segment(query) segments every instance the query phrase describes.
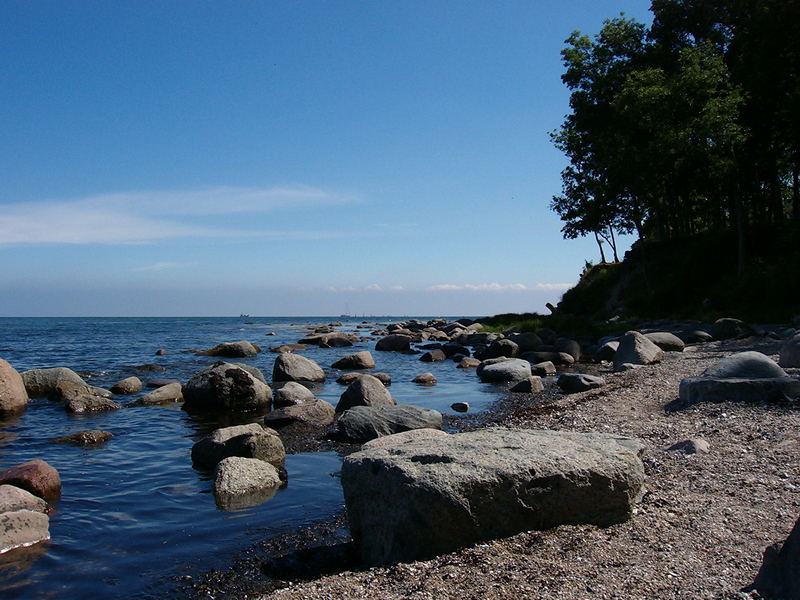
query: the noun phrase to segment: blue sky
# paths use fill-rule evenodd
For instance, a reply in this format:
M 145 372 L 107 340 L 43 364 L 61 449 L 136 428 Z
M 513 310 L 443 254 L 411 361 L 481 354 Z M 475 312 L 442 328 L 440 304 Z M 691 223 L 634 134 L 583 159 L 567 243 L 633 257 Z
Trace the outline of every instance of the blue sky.
M 568 92 L 560 82 L 562 41 L 575 29 L 592 34 L 621 11 L 647 23 L 649 0 L 350 2 L 114 2 L 8 1 L 0 5 L 0 132 L 0 315 L 296 315 L 379 314 L 478 315 L 514 311 L 540 311 L 575 281 L 586 259 L 599 260 L 594 240 L 562 241 L 559 220 L 547 207 L 558 190 L 564 161 L 548 138 L 568 110 Z

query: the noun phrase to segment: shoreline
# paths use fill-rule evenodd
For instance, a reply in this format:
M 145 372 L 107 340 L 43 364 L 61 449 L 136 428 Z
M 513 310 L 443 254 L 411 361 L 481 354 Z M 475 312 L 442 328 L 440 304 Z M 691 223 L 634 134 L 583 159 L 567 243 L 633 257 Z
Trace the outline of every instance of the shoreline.
M 684 353 L 670 352 L 662 363 L 623 373 L 609 373 L 586 362 L 575 366 L 582 371 L 599 370 L 608 380 L 603 388 L 564 396 L 550 383 L 542 394 L 503 394 L 482 414 L 449 417 L 445 427 L 464 431 L 491 426 L 612 432 L 645 440 L 646 490 L 630 521 L 606 528 L 587 526 L 560 526 L 550 530 L 527 532 L 477 545 L 428 560 L 369 569 L 360 567 L 348 545 L 344 515 L 318 522 L 291 533 L 274 536 L 236 554 L 229 569 L 204 575 L 177 590 L 176 598 L 239 597 L 279 598 L 288 600 L 325 597 L 438 598 L 445 597 L 484 598 L 706 598 L 715 600 L 758 597 L 741 592 L 756 576 L 766 546 L 786 538 L 795 521 L 800 503 L 800 467 L 796 460 L 800 442 L 800 412 L 792 405 L 735 403 L 680 406 L 676 401 L 681 378 L 697 375 L 721 357 L 743 350 L 758 350 L 775 359 L 780 343 L 764 337 L 688 346 Z M 712 446 L 708 454 L 686 455 L 664 450 L 675 442 L 700 436 Z M 266 579 L 265 571 L 282 574 L 286 579 Z M 292 563 L 305 565 L 291 577 Z

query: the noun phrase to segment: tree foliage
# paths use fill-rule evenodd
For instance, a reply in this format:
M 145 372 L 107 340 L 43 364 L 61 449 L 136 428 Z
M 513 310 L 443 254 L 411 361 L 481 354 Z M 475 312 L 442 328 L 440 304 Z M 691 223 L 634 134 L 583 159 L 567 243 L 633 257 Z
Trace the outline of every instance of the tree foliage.
M 744 237 L 748 226 L 800 220 L 800 74 L 800 37 L 796 31 L 800 10 L 800 0 L 652 0 L 653 21 L 649 28 L 623 15 L 607 21 L 593 40 L 577 31 L 568 38 L 561 54 L 565 70 L 561 78 L 570 91 L 570 111 L 559 130 L 552 135 L 554 144 L 569 157 L 569 164 L 562 173 L 562 193 L 554 198 L 550 207 L 562 217 L 564 238 L 592 235 L 612 241 L 614 232 L 637 232 L 641 239 L 667 240 L 712 231 L 738 231 L 740 269 L 745 257 Z

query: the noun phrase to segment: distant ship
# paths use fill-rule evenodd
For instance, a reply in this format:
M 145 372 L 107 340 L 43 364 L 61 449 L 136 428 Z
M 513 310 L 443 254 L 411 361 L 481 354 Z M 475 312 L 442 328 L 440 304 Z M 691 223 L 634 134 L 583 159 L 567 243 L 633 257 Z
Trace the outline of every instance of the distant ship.
M 251 317 L 249 316 L 251 315 L 242 313 L 241 315 L 240 313 L 240 318 Z

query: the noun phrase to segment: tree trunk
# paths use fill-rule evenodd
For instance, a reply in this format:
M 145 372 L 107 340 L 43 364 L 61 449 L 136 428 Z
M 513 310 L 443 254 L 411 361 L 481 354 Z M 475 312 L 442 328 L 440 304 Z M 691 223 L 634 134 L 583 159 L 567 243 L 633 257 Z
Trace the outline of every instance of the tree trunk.
M 600 251 L 601 257 L 601 263 L 606 263 L 606 260 L 602 245 L 602 242 L 597 232 L 595 231 L 594 233 L 595 239 L 598 245 Z
M 614 257 L 614 262 L 618 263 L 620 262 L 618 257 L 616 240 L 614 234 L 613 227 L 609 227 L 611 243 L 610 244 L 612 248 Z

